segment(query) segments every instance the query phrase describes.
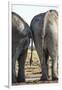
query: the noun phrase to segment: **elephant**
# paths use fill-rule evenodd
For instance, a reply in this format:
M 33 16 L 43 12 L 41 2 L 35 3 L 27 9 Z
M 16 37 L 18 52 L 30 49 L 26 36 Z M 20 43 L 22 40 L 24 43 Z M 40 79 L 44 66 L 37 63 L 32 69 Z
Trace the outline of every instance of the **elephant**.
M 48 64 L 49 56 L 52 60 L 52 79 L 53 81 L 58 80 L 58 14 L 57 10 L 51 9 L 53 10 L 49 10 L 43 13 L 41 13 L 33 17 L 33 19 L 31 21 L 30 25 L 30 29 L 32 33 L 32 43 L 34 40 L 34 44 L 39 57 L 40 62 L 41 66 L 41 71 L 42 69 L 41 73 L 42 72 L 40 80 L 44 81 L 49 80 L 48 77 Z M 31 46 L 33 49 L 33 42 Z
M 21 82 L 25 82 L 25 74 L 24 70 L 25 62 L 27 54 L 28 47 L 30 42 L 31 32 L 29 25 L 16 13 L 14 12 L 12 12 L 11 16 L 12 14 L 12 83 L 16 83 L 19 82 L 17 83 Z M 18 65 L 19 63 L 18 67 L 19 65 L 18 76 L 19 77 L 16 77 L 16 60 L 18 60 Z

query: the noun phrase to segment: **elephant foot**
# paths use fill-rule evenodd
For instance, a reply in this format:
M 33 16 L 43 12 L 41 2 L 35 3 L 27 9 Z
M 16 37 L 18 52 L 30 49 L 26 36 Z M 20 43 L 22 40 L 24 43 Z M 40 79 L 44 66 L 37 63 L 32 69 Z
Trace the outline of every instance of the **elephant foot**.
M 18 83 L 17 82 L 17 81 L 15 77 L 13 78 L 12 79 L 12 84 Z
M 54 81 L 58 81 L 58 78 L 56 77 L 52 77 L 53 82 Z
M 17 81 L 18 83 L 25 82 L 25 79 L 23 78 L 17 78 Z
M 14 84 L 18 81 L 12 81 L 12 84 Z
M 49 79 L 45 76 L 42 76 L 40 79 L 40 81 L 47 81 Z

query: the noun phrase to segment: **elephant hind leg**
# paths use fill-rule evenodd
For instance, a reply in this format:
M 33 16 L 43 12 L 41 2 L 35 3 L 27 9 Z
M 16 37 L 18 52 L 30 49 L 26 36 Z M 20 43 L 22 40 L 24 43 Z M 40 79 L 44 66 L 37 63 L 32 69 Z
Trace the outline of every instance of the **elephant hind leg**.
M 47 64 L 49 56 L 47 49 L 46 51 L 44 51 L 43 63 L 42 68 L 42 73 L 41 80 L 48 80 L 48 62 Z
M 48 78 L 48 64 L 49 54 L 47 49 L 45 52 L 45 60 L 46 70 L 46 74 Z
M 18 59 L 19 68 L 18 73 L 17 82 L 25 82 L 25 74 L 24 70 L 25 62 L 27 54 L 26 50 L 25 52 L 20 55 Z
M 16 62 L 15 55 L 12 60 L 12 84 L 16 83 Z
M 58 80 L 58 59 L 57 58 L 53 58 L 52 63 L 52 80 Z

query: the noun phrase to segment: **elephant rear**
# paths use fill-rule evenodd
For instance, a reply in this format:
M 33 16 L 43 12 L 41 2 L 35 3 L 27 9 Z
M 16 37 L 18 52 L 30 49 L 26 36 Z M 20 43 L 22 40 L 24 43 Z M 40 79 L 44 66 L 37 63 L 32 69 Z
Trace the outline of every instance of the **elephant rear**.
M 30 38 L 31 32 L 29 27 L 27 23 L 17 14 L 13 12 L 12 13 L 12 83 L 20 82 L 24 82 L 25 80 L 25 74 L 24 70 L 25 62 L 27 54 L 28 47 L 30 42 Z M 16 60 L 18 60 L 18 65 L 19 63 L 18 67 L 19 65 L 18 73 L 18 77 L 16 77 Z
M 52 80 L 57 80 L 58 79 L 57 76 L 58 78 L 57 68 L 58 66 L 57 65 L 58 57 L 57 59 L 58 55 L 58 14 L 56 10 L 48 10 L 47 12 L 39 14 L 35 16 L 34 17 L 31 22 L 31 24 L 30 29 L 31 27 L 34 43 L 36 48 L 40 61 L 42 72 L 41 80 L 48 80 L 48 67 L 47 62 L 49 58 L 49 55 L 51 57 L 52 61 Z

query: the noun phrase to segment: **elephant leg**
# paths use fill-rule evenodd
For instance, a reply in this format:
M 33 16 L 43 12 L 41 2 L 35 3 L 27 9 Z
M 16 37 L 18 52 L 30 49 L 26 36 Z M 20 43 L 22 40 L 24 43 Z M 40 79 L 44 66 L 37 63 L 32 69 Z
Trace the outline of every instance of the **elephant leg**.
M 12 60 L 12 83 L 16 83 L 16 61 L 15 56 Z
M 20 55 L 18 59 L 19 67 L 18 73 L 17 82 L 25 82 L 25 74 L 24 70 L 25 62 L 27 54 L 26 50 L 25 52 Z
M 45 50 L 45 58 L 44 56 L 45 60 L 45 66 L 46 76 L 48 79 L 48 62 L 49 54 L 47 50 Z
M 48 62 L 47 64 L 48 58 L 49 56 L 47 51 L 44 51 L 44 54 L 42 67 L 42 73 L 41 80 L 48 80 Z
M 52 80 L 58 80 L 58 58 L 53 58 L 52 63 Z

